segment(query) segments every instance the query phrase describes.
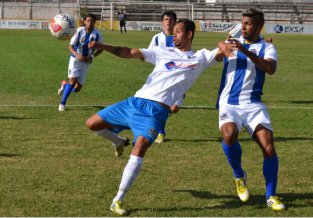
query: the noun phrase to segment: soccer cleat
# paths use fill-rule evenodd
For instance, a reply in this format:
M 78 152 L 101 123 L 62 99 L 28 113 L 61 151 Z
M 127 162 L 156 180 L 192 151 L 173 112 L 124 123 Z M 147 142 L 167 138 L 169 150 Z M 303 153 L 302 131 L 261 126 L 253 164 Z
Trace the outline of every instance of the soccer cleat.
M 122 202 L 120 201 L 113 201 L 113 202 L 110 207 L 110 210 L 115 213 L 121 216 L 124 215 L 128 214 L 127 213 L 127 211 L 126 210 L 122 208 Z
M 119 144 L 121 145 L 117 145 L 113 143 L 112 144 L 115 151 L 115 156 L 119 157 L 120 156 L 123 154 L 124 148 L 125 147 L 129 145 L 130 143 L 130 139 L 126 138 L 123 140 L 125 140 L 124 143 Z
M 278 210 L 283 210 L 285 209 L 285 205 L 280 201 L 282 199 L 276 196 L 270 196 L 269 200 L 268 198 L 267 201 L 267 206 L 273 209 L 273 210 L 280 211 Z
M 65 111 L 65 105 L 61 104 L 60 103 L 58 110 L 61 112 Z
M 238 196 L 242 202 L 246 202 L 249 198 L 249 193 L 248 189 L 246 185 L 247 177 L 246 173 L 244 173 L 244 177 L 238 178 L 235 179 L 236 189 L 237 187 L 237 192 Z
M 161 143 L 165 142 L 165 134 L 159 133 L 155 141 L 157 143 Z
M 67 80 L 63 80 L 62 79 L 61 86 L 58 90 L 58 96 L 62 96 L 63 94 L 64 88 L 67 82 L 65 81 Z

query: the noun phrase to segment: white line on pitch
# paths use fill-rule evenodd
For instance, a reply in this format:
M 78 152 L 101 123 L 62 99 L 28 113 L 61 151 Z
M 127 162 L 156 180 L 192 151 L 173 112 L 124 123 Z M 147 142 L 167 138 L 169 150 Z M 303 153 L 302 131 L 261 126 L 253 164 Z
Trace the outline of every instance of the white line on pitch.
M 295 109 L 312 110 L 313 108 L 313 107 L 294 106 L 266 106 L 270 109 Z M 53 107 L 57 108 L 59 106 L 57 105 L 0 105 L 0 107 L 50 107 L 54 108 Z M 185 109 L 215 109 L 215 106 L 183 106 L 180 108 Z M 67 107 L 106 107 L 109 105 L 67 105 Z

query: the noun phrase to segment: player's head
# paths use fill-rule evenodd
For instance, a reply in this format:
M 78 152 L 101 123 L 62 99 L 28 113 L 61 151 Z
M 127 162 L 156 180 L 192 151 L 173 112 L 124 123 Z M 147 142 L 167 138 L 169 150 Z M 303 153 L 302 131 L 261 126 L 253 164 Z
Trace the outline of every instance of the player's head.
M 86 15 L 83 20 L 85 26 L 87 30 L 92 30 L 94 27 L 96 20 L 96 16 L 93 14 L 90 13 Z
M 265 21 L 264 20 L 264 16 L 263 12 L 253 8 L 251 8 L 242 12 L 242 34 L 243 38 L 248 39 L 246 40 L 252 41 L 258 38 L 261 31 L 263 27 Z
M 180 49 L 187 49 L 187 50 L 191 49 L 192 39 L 193 41 L 195 30 L 195 23 L 192 21 L 188 19 L 179 19 L 175 25 L 174 30 L 174 41 L 175 47 L 179 48 Z
M 162 24 L 164 33 L 168 35 L 172 35 L 173 33 L 173 29 L 175 25 L 177 17 L 176 13 L 173 11 L 165 11 L 162 15 Z
M 177 18 L 177 16 L 175 12 L 173 11 L 168 10 L 168 11 L 163 12 L 161 18 L 163 22 L 165 16 L 170 17 L 176 22 Z

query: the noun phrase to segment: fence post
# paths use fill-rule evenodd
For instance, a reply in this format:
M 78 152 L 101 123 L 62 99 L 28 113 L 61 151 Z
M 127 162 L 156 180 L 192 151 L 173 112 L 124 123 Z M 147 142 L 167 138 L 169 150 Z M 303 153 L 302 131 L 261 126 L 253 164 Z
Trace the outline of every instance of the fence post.
M 110 29 L 112 32 L 113 28 L 113 2 L 111 2 L 111 8 L 110 21 Z
M 32 15 L 32 9 L 33 11 L 32 6 L 32 0 L 29 0 L 30 2 L 29 16 L 30 17 L 28 18 L 32 20 L 33 16 Z

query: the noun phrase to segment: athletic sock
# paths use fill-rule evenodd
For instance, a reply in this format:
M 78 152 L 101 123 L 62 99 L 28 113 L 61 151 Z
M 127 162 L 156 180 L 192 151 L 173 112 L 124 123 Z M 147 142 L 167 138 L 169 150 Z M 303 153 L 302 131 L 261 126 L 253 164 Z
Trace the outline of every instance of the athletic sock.
M 72 91 L 72 90 L 74 87 L 68 83 L 67 83 L 64 88 L 63 95 L 61 100 L 61 104 L 65 105 L 68 98 Z
M 118 192 L 115 198 L 114 197 L 114 201 L 123 201 L 123 199 L 128 190 L 138 175 L 142 164 L 143 162 L 143 158 L 138 156 L 130 155 L 130 158 L 124 170 L 123 174 L 119 188 Z
M 97 131 L 94 131 L 96 134 L 104 138 L 109 140 L 117 146 L 120 146 L 125 143 L 125 138 L 121 137 L 117 134 L 106 128 L 106 129 L 101 130 Z
M 263 174 L 265 178 L 266 186 L 266 198 L 267 200 L 270 196 L 274 196 L 276 194 L 276 190 L 278 177 L 278 164 L 279 166 L 278 156 L 276 155 L 271 157 L 266 157 L 264 158 L 263 167 Z
M 75 93 L 78 91 L 76 90 L 78 89 L 74 88 L 73 87 L 72 92 L 76 92 Z
M 238 141 L 236 141 L 234 145 L 227 145 L 223 140 L 222 144 L 223 150 L 233 171 L 233 173 L 235 178 L 239 178 L 244 176 L 244 172 L 241 165 L 241 160 L 242 152 L 241 147 Z

